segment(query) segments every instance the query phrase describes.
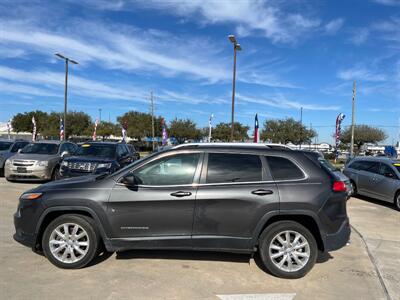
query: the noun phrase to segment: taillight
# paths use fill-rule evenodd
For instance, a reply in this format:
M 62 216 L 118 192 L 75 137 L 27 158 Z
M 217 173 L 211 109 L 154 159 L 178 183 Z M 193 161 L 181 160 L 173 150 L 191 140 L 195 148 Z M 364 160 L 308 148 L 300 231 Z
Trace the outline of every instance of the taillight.
M 345 183 L 346 182 L 340 181 L 335 181 L 332 188 L 334 192 L 346 192 L 347 190 Z

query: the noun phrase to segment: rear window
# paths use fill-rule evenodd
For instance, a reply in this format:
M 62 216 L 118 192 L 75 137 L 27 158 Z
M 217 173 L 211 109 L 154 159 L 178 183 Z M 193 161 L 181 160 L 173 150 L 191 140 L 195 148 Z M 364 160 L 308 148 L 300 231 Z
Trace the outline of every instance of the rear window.
M 292 180 L 301 179 L 305 177 L 304 173 L 302 172 L 298 166 L 288 159 L 282 157 L 272 156 L 267 156 L 266 158 L 268 162 L 271 173 L 274 180 Z
M 236 154 L 216 153 L 210 153 L 208 160 L 207 178 L 206 183 L 217 183 L 240 182 L 247 182 L 262 181 L 262 164 L 259 156 L 257 155 Z
M 8 150 L 12 144 L 12 142 L 6 142 L 0 141 L 0 151 Z
M 319 157 L 318 160 L 319 163 L 324 167 L 330 171 L 333 172 L 337 171 L 336 167 L 335 167 L 327 160 L 325 158 Z

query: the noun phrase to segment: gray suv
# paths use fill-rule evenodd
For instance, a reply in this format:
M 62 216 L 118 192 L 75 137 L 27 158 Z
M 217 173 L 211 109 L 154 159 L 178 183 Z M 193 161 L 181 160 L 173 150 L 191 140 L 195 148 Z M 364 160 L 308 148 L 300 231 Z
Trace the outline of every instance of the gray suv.
M 253 253 L 258 252 L 265 267 L 271 273 L 282 278 L 298 278 L 304 276 L 315 264 L 319 251 L 333 251 L 346 245 L 350 235 L 350 226 L 346 211 L 347 192 L 345 183 L 327 168 L 314 162 L 301 152 L 286 150 L 273 150 L 264 145 L 253 145 L 188 144 L 149 155 L 112 174 L 91 175 L 44 184 L 21 195 L 14 221 L 16 231 L 14 239 L 36 250 L 42 250 L 50 262 L 61 268 L 81 268 L 88 264 L 99 252 L 102 247 L 111 252 L 133 249 L 179 249 Z
M 19 150 L 23 148 L 27 145 L 29 144 L 29 142 L 24 140 L 2 139 L 0 139 L 0 176 L 4 176 L 4 169 L 5 161 L 12 156 L 16 155 L 18 151 Z
M 5 165 L 5 176 L 7 180 L 18 181 L 37 181 L 56 180 L 59 176 L 60 163 L 63 157 L 69 156 L 70 154 L 74 153 L 77 147 L 74 143 L 69 142 L 51 141 L 42 140 L 42 141 L 34 142 L 29 144 L 21 150 L 17 154 L 6 160 Z
M 358 194 L 374 198 L 395 204 L 396 208 L 400 211 L 400 160 L 381 157 L 356 157 L 348 163 L 343 171 L 345 175 L 349 177 L 353 188 L 353 194 Z

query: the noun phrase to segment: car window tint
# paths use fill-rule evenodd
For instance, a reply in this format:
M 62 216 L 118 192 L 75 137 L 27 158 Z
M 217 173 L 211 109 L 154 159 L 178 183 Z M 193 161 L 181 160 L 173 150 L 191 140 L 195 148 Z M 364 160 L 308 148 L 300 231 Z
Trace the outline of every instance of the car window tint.
M 356 161 L 352 163 L 347 167 L 357 170 L 361 169 L 360 168 L 360 162 L 358 161 Z
M 30 144 L 27 142 L 16 142 L 13 146 L 11 150 L 11 152 L 15 153 L 16 152 L 20 149 L 24 148 L 27 144 Z
M 360 161 L 359 170 L 365 171 L 373 173 L 379 173 L 379 164 L 378 162 L 370 161 Z
M 146 185 L 179 185 L 192 184 L 199 157 L 199 153 L 194 153 L 190 154 L 181 154 L 165 157 L 147 164 L 137 170 L 134 171 L 134 175 L 138 178 L 139 184 Z
M 267 159 L 272 176 L 275 180 L 292 180 L 301 179 L 305 177 L 303 172 L 300 170 L 298 166 L 288 159 L 282 157 L 272 156 L 268 156 Z
M 247 182 L 262 181 L 262 164 L 259 156 L 257 155 L 236 154 L 216 153 L 209 153 L 208 164 L 206 183 Z
M 393 177 L 398 177 L 395 174 L 394 170 L 389 166 L 387 164 L 381 163 L 380 166 L 379 174 L 385 176 L 387 174 L 392 174 Z

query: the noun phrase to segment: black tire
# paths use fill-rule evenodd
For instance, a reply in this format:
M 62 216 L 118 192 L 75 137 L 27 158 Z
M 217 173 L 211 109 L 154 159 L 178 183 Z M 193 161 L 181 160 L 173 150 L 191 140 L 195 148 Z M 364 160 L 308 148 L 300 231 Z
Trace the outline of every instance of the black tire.
M 353 196 L 357 196 L 357 187 L 354 181 L 352 179 L 350 182 L 352 186 L 353 190 L 352 194 L 350 195 Z
M 394 199 L 394 203 L 395 207 L 399 212 L 400 210 L 400 192 L 399 190 L 396 194 L 395 198 Z
M 60 173 L 59 175 L 60 168 L 61 167 L 58 166 L 54 167 L 52 174 L 51 180 L 54 181 L 60 179 Z
M 297 222 L 291 221 L 279 221 L 270 225 L 264 230 L 259 239 L 259 254 L 264 265 L 268 272 L 277 277 L 289 279 L 294 279 L 303 277 L 312 269 L 317 259 L 318 253 L 318 249 L 316 241 L 312 233 L 306 228 Z M 308 243 L 309 256 L 307 262 L 302 266 L 294 261 L 290 255 L 289 258 L 296 266 L 300 266 L 300 269 L 292 271 L 285 271 L 276 266 L 270 254 L 270 246 L 277 235 L 285 231 L 289 231 L 299 233 Z M 293 235 L 288 238 L 291 239 Z
M 60 268 L 69 269 L 77 269 L 82 268 L 89 264 L 97 254 L 98 252 L 100 241 L 100 235 L 93 220 L 90 218 L 85 216 L 72 214 L 67 214 L 59 217 L 52 221 L 46 228 L 43 235 L 42 240 L 42 247 L 44 254 L 49 261 L 56 266 Z M 49 241 L 54 230 L 61 225 L 66 224 L 75 224 L 79 226 L 87 233 L 88 239 L 87 238 L 88 243 L 87 250 L 86 254 L 81 256 L 79 260 L 75 262 L 64 262 L 59 260 L 52 254 Z

